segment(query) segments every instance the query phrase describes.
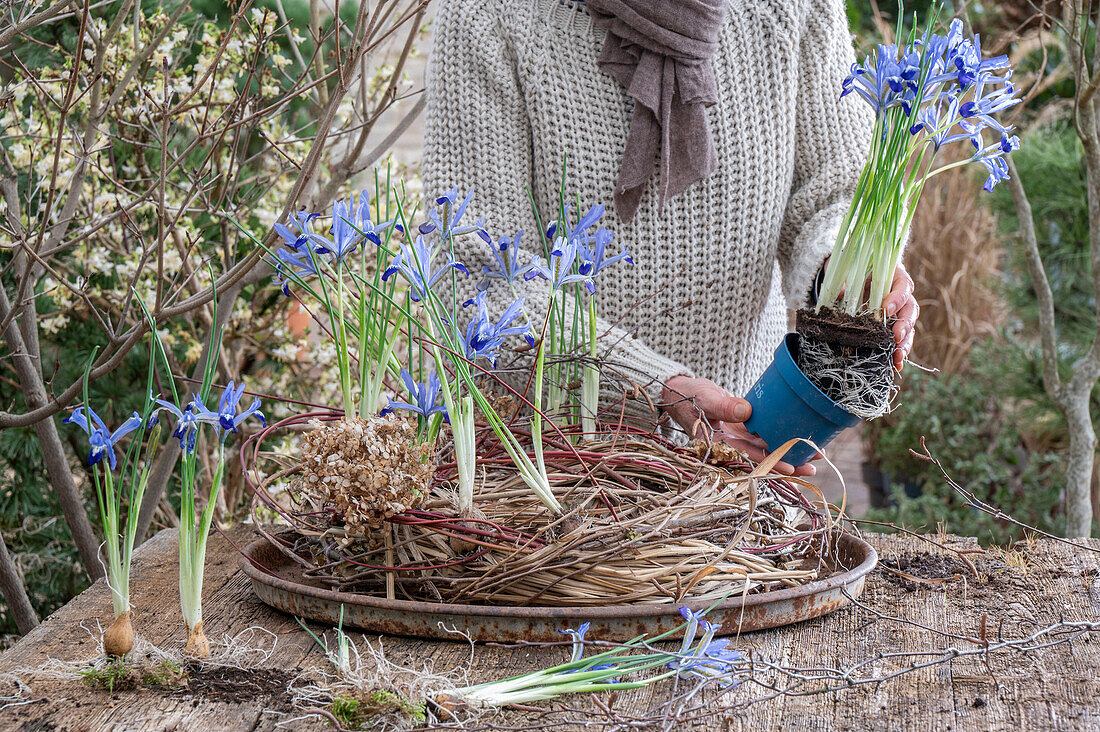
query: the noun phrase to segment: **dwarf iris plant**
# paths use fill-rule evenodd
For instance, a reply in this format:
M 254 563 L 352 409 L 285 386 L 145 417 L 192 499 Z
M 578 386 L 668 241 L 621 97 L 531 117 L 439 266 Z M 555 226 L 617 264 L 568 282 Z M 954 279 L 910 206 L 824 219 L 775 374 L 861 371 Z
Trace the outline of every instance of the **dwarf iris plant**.
M 686 608 L 680 608 L 687 622 L 670 632 L 648 639 L 643 636 L 600 653 L 584 657 L 585 637 L 589 624 L 584 622 L 578 630 L 559 631 L 572 636 L 572 656 L 568 662 L 529 674 L 453 690 L 449 695 L 472 705 L 496 707 L 556 698 L 562 694 L 636 689 L 676 676 L 682 679 L 694 679 L 700 684 L 714 684 L 726 690 L 736 686 L 747 669 L 741 654 L 727 649 L 727 640 L 714 641 L 714 635 L 720 628 L 702 619 L 703 612 L 694 613 Z M 651 644 L 681 630 L 684 636 L 678 651 L 657 651 Z M 640 678 L 636 676 L 654 669 L 662 669 L 659 673 Z M 705 630 L 697 643 L 695 638 L 700 626 Z
M 458 506 L 460 514 L 467 515 L 472 511 L 475 461 L 475 404 L 519 470 L 520 476 L 552 512 L 560 514 L 561 506 L 554 497 L 544 470 L 532 462 L 519 442 L 475 383 L 474 376 L 479 358 L 494 364 L 506 339 L 522 335 L 532 342 L 527 326 L 518 322 L 522 312 L 522 300 L 517 299 L 496 319 L 490 317 L 483 291 L 465 304 L 474 307 L 476 314 L 463 329 L 460 322 L 466 317 L 456 302 L 457 277 L 470 274 L 466 267 L 455 261 L 451 253 L 455 238 L 481 230 L 483 221 L 471 226 L 462 225 L 463 215 L 473 196 L 469 193 L 460 201 L 457 193 L 452 191 L 436 199 L 437 210 L 429 212 L 429 222 L 419 227 L 415 247 L 402 246 L 387 271 L 387 276 L 400 275 L 415 293 L 415 299 L 421 306 L 425 336 L 422 340 L 435 360 L 435 372 L 441 382 L 441 392 L 452 429 L 458 478 Z M 446 273 L 450 276 L 451 296 L 445 300 L 435 288 Z M 408 222 L 402 221 L 402 229 L 408 230 Z M 439 242 L 430 245 L 428 235 Z
M 1004 157 L 1019 147 L 1019 140 L 995 116 L 1020 102 L 1012 85 L 1010 63 L 1005 55 L 983 60 L 979 37 L 964 38 L 962 22 L 954 19 L 946 35 L 910 33 L 907 45 L 881 45 L 861 64 L 855 64 L 843 84 L 840 96 L 854 95 L 874 109 L 875 117 L 870 153 L 858 181 L 852 205 L 840 228 L 818 297 L 818 307 L 836 307 L 853 316 L 873 313 L 883 319 L 882 304 L 890 289 L 918 200 L 926 182 L 939 173 L 970 163 L 981 163 L 989 173 L 984 187 L 987 191 L 1009 176 Z M 958 162 L 938 164 L 940 151 L 952 142 L 970 145 L 971 153 Z M 864 292 L 867 280 L 871 284 L 866 298 Z
M 269 262 L 276 270 L 275 281 L 289 297 L 292 285 L 310 295 L 323 309 L 327 317 L 327 328 L 336 348 L 336 361 L 345 416 L 367 416 L 379 412 L 385 376 L 397 375 L 399 366 L 394 350 L 399 339 L 399 331 L 393 323 L 400 308 L 393 283 L 385 266 L 392 255 L 389 244 L 394 231 L 394 219 L 383 216 L 383 200 L 378 191 L 389 191 L 389 182 L 383 183 L 376 174 L 374 200 L 365 189 L 358 197 L 335 201 L 332 206 L 330 230 L 327 237 L 315 232 L 314 227 L 319 214 L 298 214 L 292 220 L 294 229 L 282 224 L 275 224 L 275 234 L 287 245 L 274 250 L 242 230 L 270 256 Z M 385 197 L 385 213 L 389 214 L 390 198 Z M 406 258 L 412 255 L 403 249 Z
M 237 385 L 232 381 L 223 389 L 216 412 L 205 406 L 212 392 L 218 359 L 210 357 L 198 390 L 186 404 L 182 403 L 173 378 L 166 379 L 172 391 L 173 400 L 157 399 L 148 421 L 153 425 L 166 415 L 175 419 L 173 435 L 179 439 L 181 450 L 180 469 L 179 582 L 181 609 L 188 632 L 187 654 L 199 658 L 209 656 L 209 645 L 203 630 L 202 593 L 206 548 L 215 508 L 222 484 L 226 460 L 226 441 L 251 417 L 266 425 L 259 398 L 254 398 L 246 408 L 240 410 L 240 403 L 244 394 L 244 384 Z M 217 460 L 210 480 L 207 501 L 200 514 L 198 507 L 198 487 L 201 468 L 196 452 L 197 438 L 204 429 L 210 430 L 217 443 Z M 218 354 L 221 342 L 221 332 L 212 328 L 207 353 Z M 157 355 L 166 374 L 171 374 L 167 356 L 159 339 L 154 338 Z M 214 308 L 218 297 L 214 292 Z
M 560 354 L 569 351 L 583 351 L 589 358 L 580 375 L 581 395 L 578 407 L 583 432 L 587 435 L 594 435 L 600 385 L 597 345 L 597 305 L 595 297 L 597 277 L 606 267 L 619 262 L 634 264 L 626 247 L 616 254 L 609 254 L 608 247 L 613 239 L 613 233 L 598 225 L 605 211 L 602 205 L 593 206 L 574 224 L 569 221 L 569 206 L 563 204 L 559 210 L 559 219 L 547 229 L 546 242 L 553 242 L 545 262 L 536 255 L 525 276 L 528 280 L 538 278 L 549 282 L 547 335 L 551 352 Z M 550 411 L 555 413 L 560 410 L 565 397 L 561 384 L 575 381 L 572 364 L 557 363 L 549 381 L 548 395 Z M 570 286 L 573 290 L 572 319 L 561 296 Z M 540 397 L 541 371 L 536 365 L 536 397 Z M 545 359 L 546 348 L 540 348 L 538 359 Z M 540 428 L 536 414 L 534 429 Z
M 159 429 L 154 427 L 146 433 L 145 427 L 154 407 L 152 400 L 146 400 L 143 414 L 134 412 L 112 432 L 90 405 L 88 384 L 91 366 L 96 354 L 93 350 L 84 374 L 83 389 L 83 404 L 62 421 L 80 428 L 88 437 L 90 448 L 87 458 L 96 492 L 100 523 L 104 537 L 106 581 L 111 593 L 115 621 L 103 635 L 104 650 L 108 655 L 123 656 L 132 648 L 134 636 L 130 616 L 130 570 L 137 529 L 139 511 L 159 441 Z M 153 384 L 152 357 L 146 387 Z
M 445 404 L 439 403 L 442 389 L 441 382 L 437 374 L 431 373 L 426 382 L 415 382 L 408 370 L 401 368 L 401 377 L 410 397 L 411 403 L 389 400 L 389 405 L 380 412 L 384 416 L 396 410 L 403 410 L 418 416 L 418 434 L 425 435 L 429 442 L 433 441 L 440 427 L 440 421 L 450 423 Z

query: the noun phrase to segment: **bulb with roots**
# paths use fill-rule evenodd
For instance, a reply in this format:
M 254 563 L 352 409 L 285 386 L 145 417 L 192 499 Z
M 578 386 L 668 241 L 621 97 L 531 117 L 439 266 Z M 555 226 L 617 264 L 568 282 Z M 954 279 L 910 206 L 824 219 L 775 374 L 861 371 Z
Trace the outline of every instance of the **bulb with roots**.
M 188 638 L 185 649 L 185 654 L 192 658 L 201 659 L 208 658 L 210 654 L 210 647 L 209 642 L 203 631 L 203 621 L 200 620 L 193 626 L 189 628 Z
M 104 651 L 107 655 L 121 658 L 131 651 L 134 644 L 134 635 L 130 611 L 124 611 L 116 617 L 114 621 L 104 633 L 102 639 Z

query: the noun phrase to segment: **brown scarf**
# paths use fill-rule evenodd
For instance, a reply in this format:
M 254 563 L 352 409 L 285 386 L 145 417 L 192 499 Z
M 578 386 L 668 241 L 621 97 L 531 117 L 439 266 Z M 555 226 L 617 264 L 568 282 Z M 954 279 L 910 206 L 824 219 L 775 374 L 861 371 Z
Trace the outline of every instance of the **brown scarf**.
M 600 67 L 626 88 L 636 103 L 615 194 L 616 209 L 623 221 L 630 221 L 636 213 L 644 187 L 653 171 L 654 161 L 660 153 L 660 205 L 711 173 L 717 168 L 717 157 L 704 108 L 717 102 L 717 90 L 710 59 L 715 51 L 728 0 L 586 0 L 594 23 L 608 31 L 599 60 Z

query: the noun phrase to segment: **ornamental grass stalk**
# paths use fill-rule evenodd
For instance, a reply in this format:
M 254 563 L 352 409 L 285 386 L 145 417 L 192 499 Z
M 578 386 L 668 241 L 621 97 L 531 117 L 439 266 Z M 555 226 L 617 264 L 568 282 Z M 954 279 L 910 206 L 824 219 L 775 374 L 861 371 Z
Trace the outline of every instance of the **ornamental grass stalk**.
M 970 163 L 981 163 L 989 174 L 983 189 L 989 191 L 1009 174 L 1005 157 L 1019 147 L 1019 139 L 994 116 L 1018 104 L 1007 56 L 983 59 L 979 36 L 964 39 L 962 22 L 955 19 L 946 35 L 926 33 L 918 38 L 911 29 L 906 46 L 881 44 L 862 64 L 854 64 L 843 84 L 842 97 L 853 93 L 872 107 L 875 117 L 870 153 L 857 183 L 852 205 L 840 228 L 817 300 L 817 308 L 837 308 L 852 316 L 871 315 L 884 321 L 883 302 L 890 290 L 918 200 L 926 182 L 937 174 Z M 973 154 L 957 162 L 938 164 L 942 148 L 959 142 L 971 145 Z

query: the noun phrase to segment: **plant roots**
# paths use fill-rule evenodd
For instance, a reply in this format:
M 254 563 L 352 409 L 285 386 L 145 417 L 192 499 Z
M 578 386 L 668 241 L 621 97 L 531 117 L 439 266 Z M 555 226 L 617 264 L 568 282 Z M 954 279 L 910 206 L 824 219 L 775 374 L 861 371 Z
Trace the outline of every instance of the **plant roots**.
M 853 317 L 839 311 L 823 308 L 819 313 L 803 310 L 798 313 L 797 330 L 800 336 L 797 365 L 812 383 L 844 410 L 865 420 L 875 419 L 889 413 L 898 390 L 893 363 L 894 341 L 889 327 L 871 316 Z

